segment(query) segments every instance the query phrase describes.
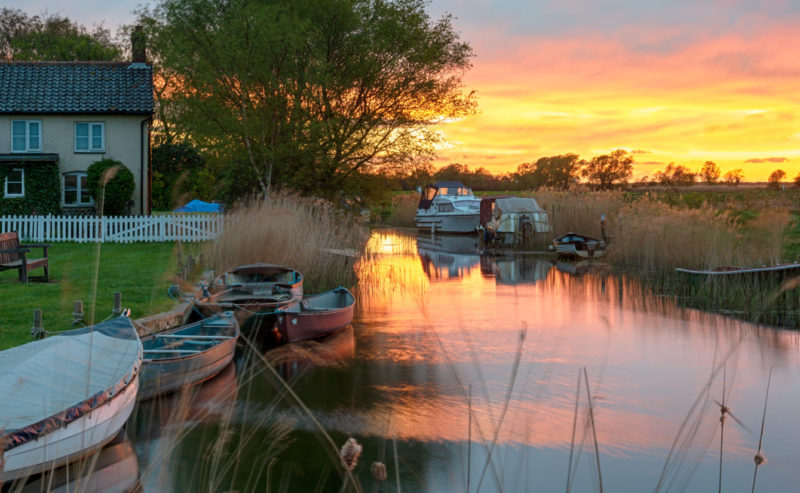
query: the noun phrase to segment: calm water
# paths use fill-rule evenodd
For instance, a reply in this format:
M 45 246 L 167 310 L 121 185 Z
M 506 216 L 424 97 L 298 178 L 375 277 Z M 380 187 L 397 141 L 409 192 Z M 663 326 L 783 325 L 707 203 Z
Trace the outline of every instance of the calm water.
M 501 491 L 565 491 L 569 480 L 573 491 L 598 491 L 600 473 L 605 491 L 716 491 L 719 473 L 720 427 L 718 401 L 724 400 L 745 428 L 728 418 L 723 433 L 722 491 L 750 491 L 768 376 L 773 368 L 763 443 L 767 463 L 759 468 L 756 491 L 796 491 L 800 486 L 800 346 L 797 333 L 761 327 L 677 307 L 667 299 L 645 296 L 635 281 L 611 276 L 598 266 L 554 265 L 547 259 L 530 256 L 480 257 L 471 238 L 433 238 L 391 231 L 374 232 L 366 259 L 360 263 L 357 313 L 352 328 L 320 343 L 271 351 L 243 346 L 233 367 L 191 393 L 141 405 L 127 429 L 138 459 L 140 481 L 145 491 L 283 491 L 340 491 L 343 482 L 336 453 L 349 436 L 364 446 L 354 473 L 364 491 L 397 491 L 397 476 L 403 492 Z M 370 465 L 376 460 L 387 464 L 388 480 L 381 484 L 371 478 Z M 589 412 L 586 376 L 593 401 L 594 427 Z

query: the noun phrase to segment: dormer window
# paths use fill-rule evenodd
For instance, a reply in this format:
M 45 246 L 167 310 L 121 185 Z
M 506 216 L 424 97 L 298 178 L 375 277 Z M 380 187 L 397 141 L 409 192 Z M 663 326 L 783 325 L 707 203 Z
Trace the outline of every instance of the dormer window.
M 37 120 L 13 120 L 11 123 L 12 134 L 11 138 L 12 144 L 12 153 L 29 153 L 42 151 L 41 136 L 41 121 Z
M 104 123 L 100 122 L 75 122 L 75 153 L 96 153 L 105 151 L 105 140 Z

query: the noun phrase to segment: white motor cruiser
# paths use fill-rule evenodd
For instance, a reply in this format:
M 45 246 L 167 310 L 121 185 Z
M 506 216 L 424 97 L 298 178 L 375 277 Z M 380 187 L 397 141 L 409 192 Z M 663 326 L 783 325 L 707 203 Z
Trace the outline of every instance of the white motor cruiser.
M 474 196 L 470 188 L 458 182 L 439 182 L 434 185 L 428 185 L 422 191 L 416 215 L 416 224 L 419 229 L 431 230 L 431 232 L 454 233 L 468 233 L 475 232 L 479 224 L 480 212 L 480 200 Z

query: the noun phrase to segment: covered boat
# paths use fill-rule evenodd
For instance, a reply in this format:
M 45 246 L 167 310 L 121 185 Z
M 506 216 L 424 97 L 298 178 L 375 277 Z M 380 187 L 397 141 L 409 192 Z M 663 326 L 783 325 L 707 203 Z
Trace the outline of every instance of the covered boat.
M 239 336 L 239 325 L 232 312 L 224 312 L 203 320 L 143 338 L 142 342 L 144 357 L 141 377 L 140 400 L 148 399 L 157 395 L 172 392 L 203 381 L 216 375 L 232 361 Z
M 540 206 L 534 198 L 526 197 L 495 196 L 483 198 L 480 203 L 480 226 L 484 233 L 484 241 L 500 246 L 510 246 L 519 247 L 530 243 L 536 233 L 546 233 L 552 231 L 547 212 Z
M 300 299 L 303 294 L 303 276 L 292 268 L 264 263 L 257 263 L 237 267 L 226 272 L 217 277 L 207 286 L 202 286 L 195 298 L 195 305 L 205 317 L 224 311 L 234 311 L 239 322 L 242 323 L 252 315 L 272 313 L 276 308 Z
M 142 357 L 142 345 L 130 318 L 122 316 L 90 327 L 66 331 L 54 336 L 0 352 L 0 479 L 0 483 L 24 477 L 51 469 L 99 449 L 117 435 L 131 414 L 136 401 Z
M 479 208 L 480 200 L 474 196 L 471 189 L 458 182 L 449 182 L 443 181 L 432 185 L 428 185 L 422 190 L 416 216 L 416 224 L 419 229 L 429 230 L 433 232 L 450 233 L 470 233 L 475 231 L 479 224 Z
M 355 299 L 351 292 L 342 286 L 324 293 L 307 297 L 303 299 L 278 308 L 277 326 L 283 341 L 290 342 L 321 337 L 344 328 L 352 322 Z

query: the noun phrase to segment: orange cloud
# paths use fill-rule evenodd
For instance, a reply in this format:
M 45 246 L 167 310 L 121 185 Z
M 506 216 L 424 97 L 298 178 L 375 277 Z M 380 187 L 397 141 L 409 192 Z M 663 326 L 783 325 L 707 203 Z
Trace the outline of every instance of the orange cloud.
M 772 170 L 753 161 L 753 155 L 781 156 L 790 175 L 800 170 L 800 110 L 797 106 L 796 81 L 800 74 L 800 38 L 796 34 L 796 25 L 771 25 L 757 33 L 691 36 L 675 26 L 634 33 L 635 43 L 594 34 L 558 38 L 527 36 L 505 41 L 506 52 L 476 45 L 474 68 L 465 77 L 466 87 L 479 91 L 480 114 L 439 127 L 452 146 L 439 152 L 442 160 L 465 162 L 460 158 L 467 153 L 470 167 L 484 166 L 495 172 L 510 171 L 521 163 L 546 155 L 577 151 L 584 159 L 617 148 L 648 151 L 648 163 L 673 162 L 697 168 L 710 159 L 725 169 L 744 168 L 747 180 L 765 180 Z

